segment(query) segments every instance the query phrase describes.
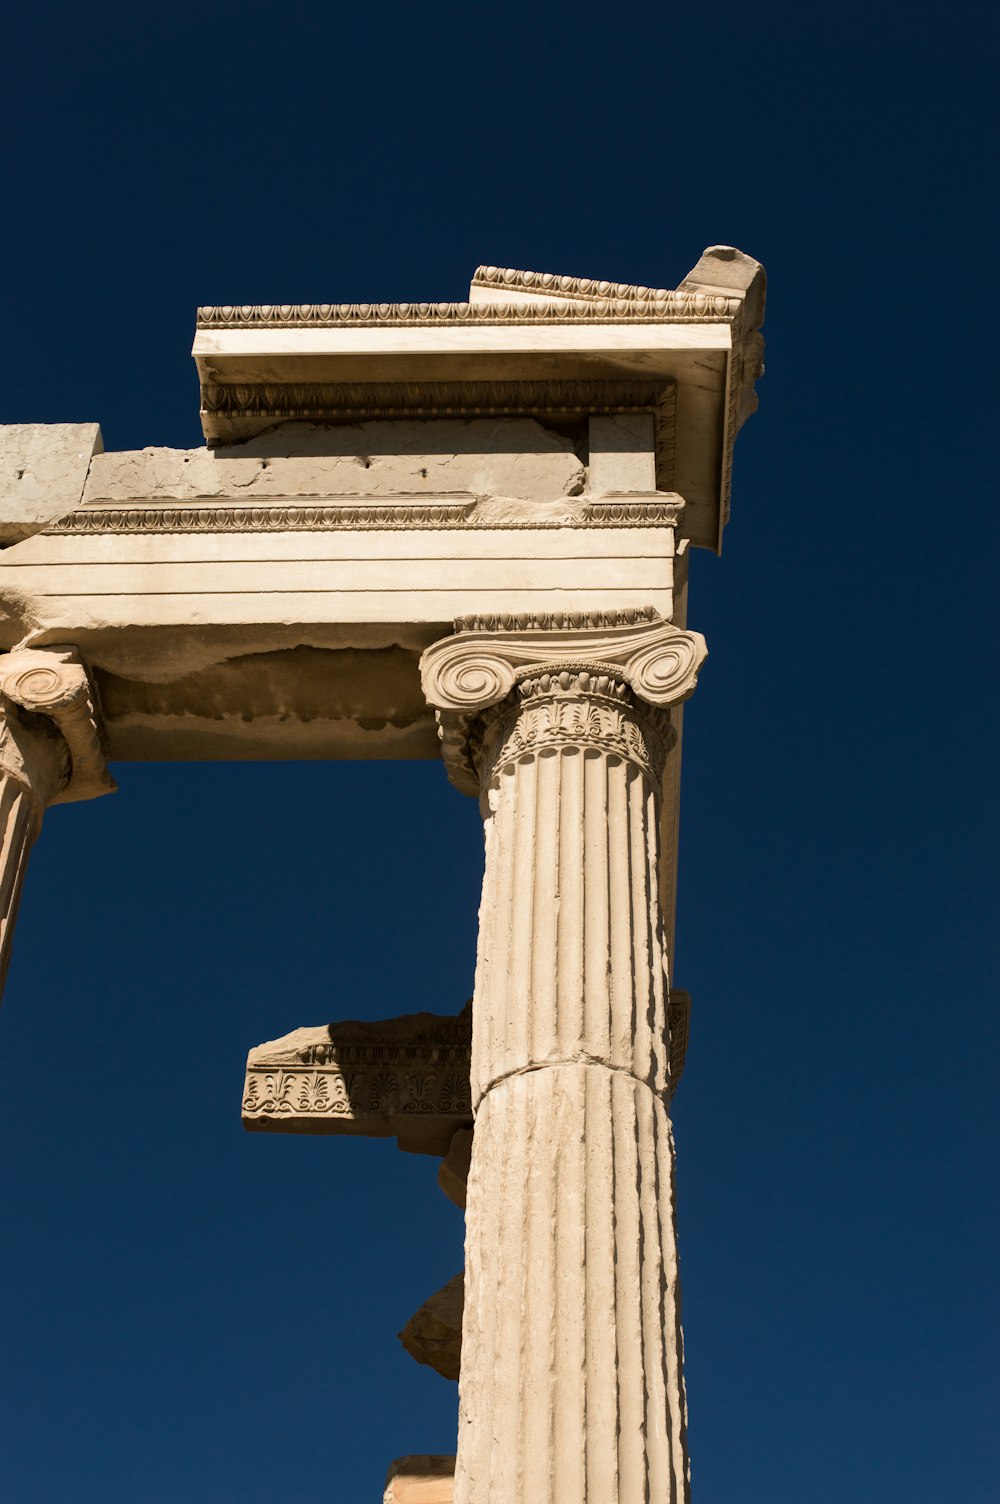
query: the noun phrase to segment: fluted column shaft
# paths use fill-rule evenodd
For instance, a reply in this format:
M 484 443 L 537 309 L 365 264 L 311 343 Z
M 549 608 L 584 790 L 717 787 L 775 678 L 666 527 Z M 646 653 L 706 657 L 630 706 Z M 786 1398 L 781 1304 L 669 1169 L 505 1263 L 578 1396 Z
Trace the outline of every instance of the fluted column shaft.
M 473 728 L 470 746 L 482 780 L 486 857 L 474 1006 L 472 1085 L 477 1116 L 467 1208 L 467 1251 L 456 1504 L 678 1504 L 688 1496 L 673 1188 L 673 1153 L 668 1115 L 667 970 L 658 882 L 660 778 L 672 731 L 667 712 L 642 705 L 620 678 L 596 665 L 522 672 L 510 698 Z

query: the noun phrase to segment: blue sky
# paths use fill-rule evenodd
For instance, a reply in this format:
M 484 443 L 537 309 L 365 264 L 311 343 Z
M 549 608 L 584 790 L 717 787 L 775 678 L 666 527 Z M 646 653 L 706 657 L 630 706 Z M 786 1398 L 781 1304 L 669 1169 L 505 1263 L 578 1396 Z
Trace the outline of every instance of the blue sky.
M 995 20 L 984 6 L 541 6 L 530 13 L 458 6 L 250 4 L 22 8 L 8 20 L 3 46 L 5 335 L 0 421 L 100 421 L 108 449 L 200 442 L 191 338 L 197 303 L 460 297 L 481 261 L 670 287 L 712 242 L 734 243 L 764 261 L 771 279 L 761 409 L 739 437 L 726 556 L 694 559 L 690 615 L 712 652 L 686 719 L 677 982 L 693 993 L 692 1041 L 676 1113 L 695 1504 L 989 1504 L 996 1498 L 996 1341 L 995 918 L 995 577 L 994 334 Z M 115 799 L 53 810 L 32 859 L 0 1030 L 2 1145 L 0 1496 L 14 1504 L 257 1504 L 295 1492 L 346 1504 L 376 1499 L 393 1456 L 454 1449 L 455 1388 L 403 1354 L 394 1333 L 461 1264 L 461 1217 L 434 1187 L 435 1163 L 379 1143 L 244 1135 L 238 1118 L 246 1048 L 301 1024 L 430 1008 L 456 1012 L 470 992 L 482 854 L 478 816 L 434 764 L 119 765 Z

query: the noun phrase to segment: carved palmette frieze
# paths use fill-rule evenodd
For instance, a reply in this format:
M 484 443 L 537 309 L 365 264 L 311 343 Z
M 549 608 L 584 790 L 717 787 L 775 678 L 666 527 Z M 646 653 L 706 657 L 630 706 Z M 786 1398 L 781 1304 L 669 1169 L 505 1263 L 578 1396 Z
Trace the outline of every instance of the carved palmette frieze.
M 470 1085 L 471 1027 L 468 1011 L 456 1017 L 413 1015 L 374 1024 L 352 1023 L 298 1030 L 249 1052 L 241 1112 L 246 1129 L 306 1133 L 342 1133 L 378 1137 L 397 1136 L 402 1148 L 443 1155 L 454 1133 L 472 1121 Z
M 469 756 L 481 783 L 521 756 L 568 748 L 590 748 L 634 764 L 659 786 L 667 753 L 674 739 L 668 712 L 638 703 L 626 684 L 609 673 L 606 665 L 596 664 L 572 668 L 549 667 L 520 676 L 514 692 L 500 707 L 479 717 L 469 735 Z
M 426 650 L 420 662 L 424 695 L 436 713 L 444 760 L 453 783 L 473 796 L 481 791 L 484 729 L 476 724 L 484 712 L 508 700 L 539 738 L 543 733 L 555 740 L 594 735 L 603 715 L 609 748 L 661 770 L 667 743 L 648 715 L 649 709 L 664 710 L 692 694 L 706 650 L 703 637 L 658 619 L 654 614 L 640 624 L 609 627 L 592 618 L 570 628 L 505 631 L 463 630 Z M 651 729 L 618 733 L 616 714 L 638 729 L 642 717 Z M 600 714 L 589 718 L 588 703 Z M 535 714 L 543 700 L 548 708 Z
M 335 1066 L 294 1069 L 253 1067 L 247 1071 L 243 1104 L 243 1119 L 340 1117 L 360 1123 L 367 1118 L 411 1114 L 441 1115 L 463 1120 L 471 1117 L 467 1056 L 449 1067 L 423 1059 L 379 1068 L 350 1070 Z

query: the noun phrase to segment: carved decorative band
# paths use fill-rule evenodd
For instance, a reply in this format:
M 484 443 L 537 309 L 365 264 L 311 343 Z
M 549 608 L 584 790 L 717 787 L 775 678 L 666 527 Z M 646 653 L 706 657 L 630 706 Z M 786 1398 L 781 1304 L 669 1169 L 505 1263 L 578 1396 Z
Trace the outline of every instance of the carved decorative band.
M 202 388 L 202 407 L 207 413 L 235 416 L 330 416 L 357 421 L 399 417 L 448 417 L 607 414 L 649 411 L 674 398 L 675 383 L 663 378 L 656 381 L 587 381 L 583 380 L 341 383 L 211 383 Z
M 71 802 L 93 798 L 114 791 L 117 786 L 107 770 L 105 738 L 97 704 L 96 693 L 75 650 L 68 647 L 48 647 L 39 649 L 26 649 L 0 656 L 0 694 L 29 713 L 49 718 L 59 730 L 69 750 L 70 760 L 68 780 L 52 799 L 52 803 Z
M 617 499 L 604 500 L 588 503 L 585 513 L 585 520 L 588 525 L 618 528 L 638 526 L 642 527 L 661 526 L 676 527 L 684 504 L 682 498 L 664 497 L 656 501 Z
M 500 288 L 514 293 L 522 291 L 559 298 L 602 299 L 626 300 L 634 303 L 664 302 L 676 296 L 672 290 L 654 289 L 639 285 L 621 284 L 600 280 L 503 268 L 490 265 L 477 268 L 472 281 L 473 286 L 493 289 Z
M 173 533 L 274 532 L 385 529 L 440 529 L 468 526 L 474 500 L 430 503 L 405 501 L 393 503 L 227 507 L 210 506 L 106 508 L 80 509 L 57 522 L 47 531 L 62 534 L 109 533 Z
M 482 784 L 514 761 L 551 750 L 592 749 L 634 764 L 658 787 L 674 735 L 667 711 L 641 706 L 624 683 L 608 672 L 608 665 L 595 664 L 588 667 L 539 672 L 521 680 L 514 695 L 500 707 L 478 718 L 470 737 L 470 758 Z
M 594 630 L 632 626 L 661 621 L 654 606 L 593 611 L 491 613 L 463 616 L 454 621 L 456 633 L 476 632 L 506 633 L 533 630 L 570 630 L 589 629 Z
M 497 520 L 475 514 L 476 500 L 441 502 L 410 500 L 360 504 L 231 506 L 119 507 L 84 507 L 52 524 L 46 531 L 60 535 L 105 534 L 195 533 L 398 530 L 554 530 L 569 526 L 603 528 L 675 526 L 681 503 L 663 497 L 648 501 L 581 503 L 577 515 L 562 519 L 528 517 Z
M 348 304 L 206 305 L 197 310 L 198 329 L 335 327 L 344 325 L 427 326 L 462 323 L 473 327 L 502 324 L 634 322 L 731 322 L 739 315 L 742 299 L 699 291 L 669 291 L 638 300 L 630 290 L 629 296 L 588 299 L 583 308 L 543 304 L 471 304 L 467 302 Z
M 453 1117 L 463 1121 L 472 1117 L 468 1056 L 448 1069 L 430 1059 L 408 1061 L 404 1067 L 374 1067 L 343 1072 L 338 1066 L 308 1068 L 258 1067 L 248 1068 L 242 1110 L 244 1119 L 291 1118 L 340 1118 L 351 1120 L 402 1114 L 430 1114 Z

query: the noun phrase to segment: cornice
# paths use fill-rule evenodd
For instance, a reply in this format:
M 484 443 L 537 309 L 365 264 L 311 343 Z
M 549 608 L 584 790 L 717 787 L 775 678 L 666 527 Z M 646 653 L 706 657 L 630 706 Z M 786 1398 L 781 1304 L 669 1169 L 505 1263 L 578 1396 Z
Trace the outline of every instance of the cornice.
M 480 326 L 513 324 L 610 323 L 730 323 L 739 315 L 743 300 L 723 294 L 694 291 L 651 292 L 647 297 L 638 297 L 631 288 L 625 296 L 591 297 L 574 305 L 569 299 L 553 304 L 438 302 L 323 304 L 205 305 L 197 310 L 197 329 L 326 328 L 346 325 L 426 327 L 453 324 Z
M 48 647 L 37 649 L 24 649 L 0 656 L 0 694 L 30 714 L 44 716 L 53 722 L 64 738 L 70 752 L 70 772 L 68 782 L 52 799 L 52 803 L 76 802 L 97 797 L 115 790 L 117 786 L 107 770 L 106 743 L 95 690 L 75 649 L 68 647 Z
M 643 704 L 662 710 L 689 697 L 696 685 L 698 671 L 707 654 L 704 638 L 652 616 L 639 625 L 608 627 L 589 617 L 580 627 L 504 631 L 462 630 L 426 649 L 419 664 L 425 700 L 436 711 L 444 761 L 453 784 L 462 791 L 476 796 L 481 792 L 470 739 L 473 724 L 483 712 L 505 701 L 519 683 L 532 676 L 567 680 L 563 688 L 574 687 L 583 701 L 589 688 L 597 695 L 607 694 L 610 680 L 621 683 Z

